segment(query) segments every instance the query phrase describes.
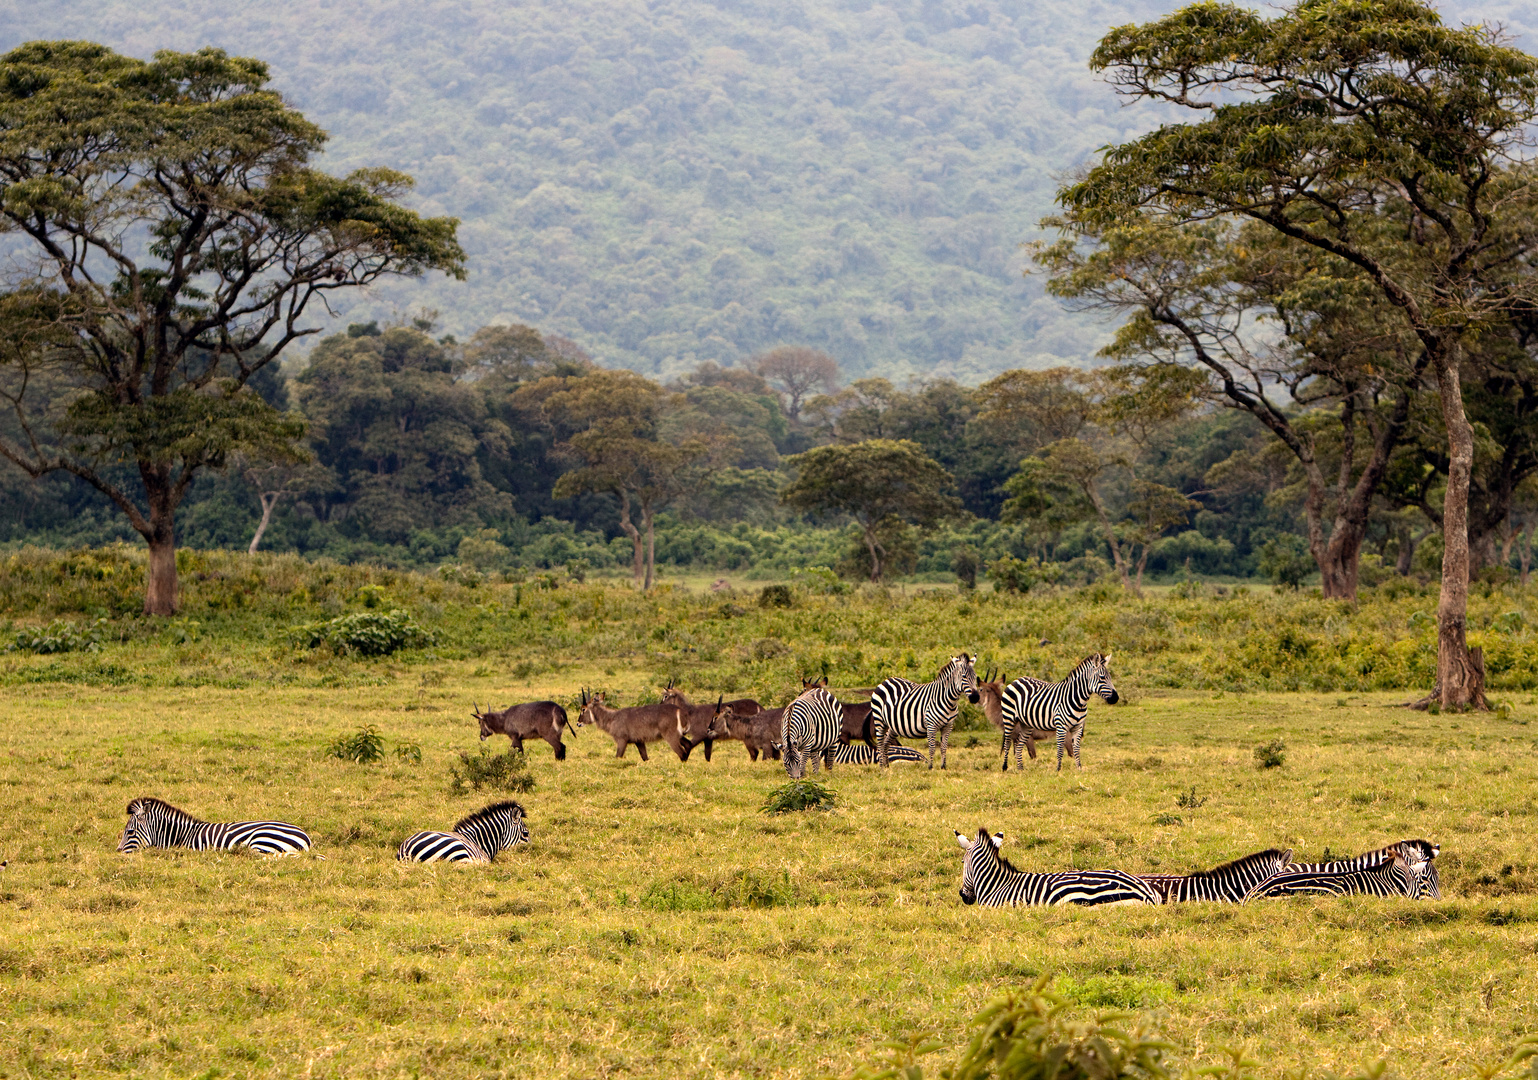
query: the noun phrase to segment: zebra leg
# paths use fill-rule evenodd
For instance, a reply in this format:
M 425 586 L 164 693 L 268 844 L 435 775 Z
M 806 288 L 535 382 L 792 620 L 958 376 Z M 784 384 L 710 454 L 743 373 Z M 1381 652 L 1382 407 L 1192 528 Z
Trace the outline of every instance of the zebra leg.
M 1057 764 L 1057 771 L 1061 771 L 1063 757 L 1065 751 L 1066 729 L 1066 725 L 1060 721 L 1055 724 L 1056 732 Z
M 1080 756 L 1080 750 L 1082 739 L 1084 732 L 1084 724 L 1081 722 L 1074 727 L 1071 746 L 1073 758 L 1077 767 L 1082 769 L 1082 762 Z
M 940 736 L 940 745 L 941 763 L 940 768 L 943 770 L 947 769 L 948 740 L 952 729 L 952 725 L 948 725 L 941 729 Z
M 936 746 L 935 727 L 930 723 L 926 725 L 926 740 L 929 758 L 928 765 L 929 770 L 933 770 Z

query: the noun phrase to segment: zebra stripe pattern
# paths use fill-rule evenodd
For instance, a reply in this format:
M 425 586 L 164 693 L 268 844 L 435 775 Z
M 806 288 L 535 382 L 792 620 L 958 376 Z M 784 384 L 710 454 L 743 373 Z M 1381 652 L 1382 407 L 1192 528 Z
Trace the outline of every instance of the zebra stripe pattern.
M 311 841 L 307 833 L 293 824 L 277 821 L 252 821 L 225 823 L 205 822 L 157 798 L 140 797 L 127 804 L 128 819 L 117 848 L 120 853 L 132 853 L 144 848 L 186 848 L 194 850 L 230 850 L 246 847 L 259 854 L 294 854 L 310 849 Z
M 1291 850 L 1267 849 L 1220 865 L 1209 870 L 1180 875 L 1136 875 L 1143 881 L 1161 893 L 1166 903 L 1203 901 L 1239 903 L 1258 885 L 1280 872 L 1287 866 L 1293 855 Z
M 891 745 L 899 738 L 926 738 L 929 768 L 933 769 L 937 737 L 939 741 L 941 768 L 945 769 L 948 740 L 956 719 L 958 699 L 964 692 L 974 704 L 978 699 L 973 657 L 963 652 L 949 660 L 933 681 L 921 684 L 898 677 L 885 678 L 873 691 L 871 699 L 871 717 L 879 763 L 883 766 L 889 765 Z
M 1283 872 L 1273 876 L 1251 891 L 1246 900 L 1302 895 L 1346 896 L 1350 895 L 1399 896 L 1415 898 L 1418 892 L 1415 876 L 1401 854 L 1395 852 L 1392 857 L 1372 867 L 1341 873 L 1324 873 L 1315 871 Z
M 1423 839 L 1400 841 L 1349 859 L 1312 864 L 1290 862 L 1280 872 L 1333 874 L 1366 870 L 1392 859 L 1396 854 L 1403 858 L 1415 883 L 1414 898 L 1441 900 L 1439 881 L 1434 862 L 1440 851 L 1440 845 Z
M 804 778 L 809 758 L 815 774 L 820 759 L 831 769 L 843 721 L 843 710 L 840 702 L 819 685 L 805 690 L 786 708 L 782 717 L 781 740 L 783 763 L 790 779 Z
M 1097 693 L 1109 704 L 1115 705 L 1119 699 L 1108 669 L 1111 655 L 1097 653 L 1083 659 L 1063 682 L 1053 683 L 1029 677 L 1017 678 L 1006 687 L 1003 699 L 1003 768 L 1007 772 L 1010 749 L 1013 745 L 1017 767 L 1022 769 L 1021 748 L 1034 732 L 1053 731 L 1056 737 L 1057 769 L 1061 770 L 1065 749 L 1069 749 L 1076 765 L 1082 769 L 1080 752 L 1089 698 Z
M 482 864 L 492 862 L 498 853 L 529 842 L 530 835 L 524 816 L 524 810 L 518 802 L 506 801 L 485 807 L 460 820 L 449 833 L 430 831 L 416 833 L 403 842 L 397 854 L 398 861 L 434 862 L 439 861 L 468 862 Z
M 873 748 L 862 743 L 841 744 L 837 749 L 834 758 L 835 763 L 842 765 L 867 765 L 878 764 L 877 751 Z M 899 743 L 891 746 L 888 751 L 888 760 L 919 762 L 926 760 L 923 754 L 912 748 Z
M 1076 871 L 1039 874 L 1019 871 L 998 853 L 1004 834 L 990 834 L 981 826 L 974 841 L 956 832 L 956 840 L 965 852 L 960 896 L 964 904 L 976 904 L 989 907 L 1075 904 L 1089 906 L 1107 904 L 1159 904 L 1164 902 L 1163 893 L 1133 875 L 1113 870 Z

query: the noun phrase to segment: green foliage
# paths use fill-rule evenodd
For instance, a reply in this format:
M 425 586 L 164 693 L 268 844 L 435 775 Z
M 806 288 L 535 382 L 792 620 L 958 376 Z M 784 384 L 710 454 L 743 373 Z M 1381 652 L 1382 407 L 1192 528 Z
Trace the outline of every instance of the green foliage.
M 988 565 L 988 574 L 996 589 L 1012 593 L 1027 593 L 1038 583 L 1053 583 L 1061 579 L 1064 571 L 1058 564 L 1045 562 L 1038 558 L 1022 560 L 1009 555 L 1004 555 Z
M 1189 790 L 1178 793 L 1175 801 L 1178 808 L 1185 809 L 1198 809 L 1207 802 L 1207 797 L 1197 795 L 1194 784 Z
M 805 778 L 788 782 L 772 790 L 766 798 L 761 809 L 762 813 L 779 814 L 809 810 L 833 811 L 837 794 L 814 779 Z
M 407 612 L 397 609 L 387 613 L 361 612 L 318 623 L 303 624 L 287 630 L 286 637 L 298 646 L 312 649 L 326 646 L 338 653 L 371 657 L 389 655 L 402 649 L 425 647 L 434 643 L 437 635 L 417 624 Z
M 43 655 L 80 651 L 95 652 L 100 650 L 102 641 L 109 628 L 109 621 L 104 618 L 99 618 L 84 626 L 64 620 L 55 620 L 45 627 L 18 630 L 14 639 L 5 649 L 9 652 L 26 652 Z
M 1254 751 L 1254 758 L 1259 769 L 1266 769 L 1280 767 L 1285 764 L 1286 756 L 1286 745 L 1282 739 L 1276 739 L 1256 747 Z
M 458 764 L 449 763 L 449 793 L 454 796 L 484 789 L 516 793 L 526 793 L 534 790 L 536 779 L 528 770 L 527 761 L 523 752 L 509 749 L 504 755 L 491 755 L 483 745 L 475 755 L 460 751 Z
M 1308 554 L 1306 545 L 1301 538 L 1291 535 L 1282 535 L 1269 540 L 1260 548 L 1258 566 L 1277 586 L 1297 590 L 1315 567 Z
M 972 591 L 976 589 L 979 563 L 976 553 L 968 548 L 958 548 L 952 562 L 952 571 L 956 576 L 958 584 L 963 590 Z
M 395 745 L 394 752 L 398 760 L 402 762 L 417 765 L 421 764 L 423 757 L 421 744 L 413 742 L 402 742 Z
M 793 595 L 790 588 L 785 585 L 766 585 L 760 591 L 758 602 L 760 608 L 790 608 L 793 604 Z
M 632 901 L 636 907 L 659 912 L 691 912 L 719 910 L 779 908 L 817 904 L 817 896 L 803 896 L 792 882 L 788 871 L 782 870 L 778 877 L 752 870 L 738 870 L 711 880 L 661 880 L 653 882 Z M 631 906 L 631 897 L 621 894 L 620 906 Z
M 371 724 L 361 727 L 353 734 L 340 736 L 329 745 L 327 752 L 329 756 L 360 764 L 368 764 L 384 760 L 384 741 L 377 726 Z

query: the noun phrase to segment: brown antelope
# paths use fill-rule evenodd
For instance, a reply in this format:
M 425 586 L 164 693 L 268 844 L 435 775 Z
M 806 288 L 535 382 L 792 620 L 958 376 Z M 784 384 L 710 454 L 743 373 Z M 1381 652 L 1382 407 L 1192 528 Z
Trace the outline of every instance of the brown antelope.
M 685 715 L 685 730 L 681 732 L 692 745 L 703 745 L 706 760 L 711 761 L 713 742 L 717 739 L 742 738 L 736 732 L 742 729 L 733 721 L 746 721 L 762 712 L 761 704 L 752 699 L 737 699 L 731 702 L 720 701 L 724 695 L 719 696 L 716 705 L 690 703 L 683 693 L 670 682 L 663 692 L 663 701 L 679 707 Z M 723 714 L 730 711 L 731 720 Z
M 566 749 L 561 739 L 562 725 L 575 736 L 575 729 L 571 724 L 564 708 L 554 701 L 541 701 L 510 706 L 504 710 L 481 712 L 472 702 L 473 716 L 480 722 L 480 737 L 483 741 L 495 734 L 504 734 L 511 740 L 513 749 L 522 752 L 525 737 L 539 737 L 551 745 L 557 760 L 565 760 Z
M 1003 705 L 1003 694 L 1009 680 L 994 670 L 977 683 L 980 707 L 987 719 L 1002 732 L 1004 728 Z M 1036 759 L 1035 742 L 1055 739 L 1055 729 L 1016 728 L 1016 738 L 1025 745 L 1031 759 Z
M 642 761 L 649 761 L 646 742 L 666 741 L 681 761 L 686 761 L 693 745 L 684 741 L 681 731 L 685 730 L 682 711 L 676 706 L 665 703 L 614 709 L 607 707 L 602 693 L 590 695 L 582 690 L 582 706 L 577 723 L 578 727 L 592 724 L 609 734 L 616 744 L 616 757 L 623 757 L 629 745 L 636 745 Z

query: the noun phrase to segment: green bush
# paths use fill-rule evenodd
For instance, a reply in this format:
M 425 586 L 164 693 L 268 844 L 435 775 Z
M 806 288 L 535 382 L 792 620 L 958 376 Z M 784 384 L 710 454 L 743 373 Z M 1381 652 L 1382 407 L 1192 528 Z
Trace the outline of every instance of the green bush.
M 793 598 L 790 588 L 784 584 L 764 586 L 761 590 L 758 603 L 761 608 L 788 608 L 792 606 Z
M 1254 757 L 1258 768 L 1265 769 L 1279 767 L 1285 764 L 1285 742 L 1280 739 L 1276 739 L 1255 748 Z
M 1009 555 L 1004 555 L 988 565 L 987 571 L 997 590 L 1014 593 L 1025 593 L 1038 583 L 1054 583 L 1062 577 L 1064 570 L 1061 564 L 1044 562 L 1040 559 L 1021 560 Z
M 811 778 L 791 781 L 772 790 L 767 797 L 762 808 L 763 813 L 783 813 L 810 810 L 833 810 L 837 794 Z
M 449 794 L 456 795 L 487 789 L 519 793 L 527 793 L 533 790 L 536 782 L 534 776 L 528 771 L 526 758 L 523 752 L 510 750 L 504 755 L 492 755 L 483 746 L 475 756 L 461 750 L 458 764 L 449 764 Z
M 423 647 L 434 644 L 435 635 L 415 622 L 406 612 L 397 609 L 386 613 L 363 612 L 339 617 L 328 621 L 301 625 L 287 631 L 288 639 L 303 647 L 314 648 L 328 646 L 337 653 L 370 656 L 389 655 L 404 648 Z
M 1296 591 L 1315 567 L 1302 538 L 1289 534 L 1284 534 L 1267 541 L 1260 549 L 1257 565 L 1276 585 Z
M 354 734 L 340 736 L 329 745 L 328 754 L 332 757 L 361 764 L 369 764 L 382 760 L 384 756 L 383 739 L 376 725 L 367 725 L 359 728 Z
M 7 651 L 41 654 L 54 654 L 78 651 L 95 652 L 100 650 L 101 642 L 109 625 L 107 619 L 99 618 L 92 623 L 82 626 L 61 620 L 57 620 L 42 628 L 19 630 L 11 644 L 7 646 Z

